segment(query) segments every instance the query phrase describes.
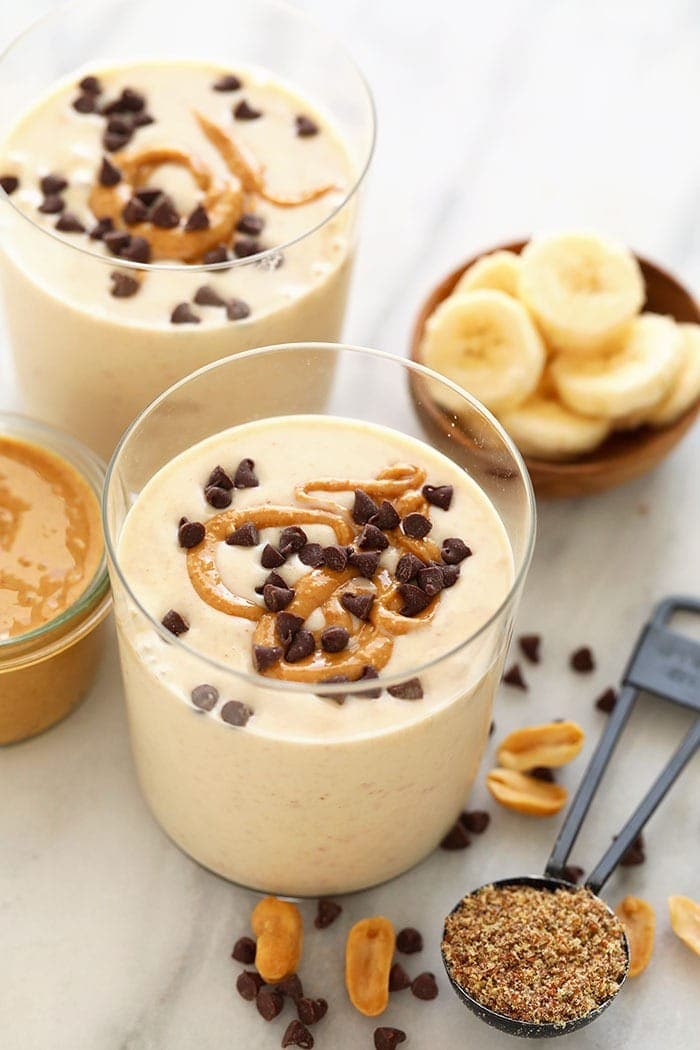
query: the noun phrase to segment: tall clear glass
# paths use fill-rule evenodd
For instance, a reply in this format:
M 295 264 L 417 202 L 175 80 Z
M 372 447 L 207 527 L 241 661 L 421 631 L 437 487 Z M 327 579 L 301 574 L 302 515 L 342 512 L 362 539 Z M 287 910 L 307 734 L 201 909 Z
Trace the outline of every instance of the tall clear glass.
M 27 156 L 4 155 L 2 146 L 16 120 L 58 83 L 76 83 L 85 73 L 146 60 L 185 60 L 227 68 L 263 68 L 304 95 L 330 123 L 347 149 L 352 175 L 348 189 L 335 197 L 317 225 L 257 255 L 209 265 L 139 264 L 112 256 L 100 240 L 90 240 L 86 234 L 60 236 L 17 206 L 18 195 L 0 194 L 0 275 L 7 325 L 25 412 L 71 432 L 107 459 L 124 427 L 163 389 L 205 364 L 253 347 L 290 340 L 335 340 L 340 339 L 355 246 L 359 190 L 370 161 L 374 140 L 374 108 L 367 84 L 340 42 L 301 12 L 278 0 L 200 0 L 187 17 L 169 0 L 82 0 L 61 6 L 22 35 L 0 58 L 0 88 L 3 97 L 0 137 L 3 174 L 25 168 Z M 231 319 L 221 310 L 200 310 L 200 324 L 172 324 L 169 317 L 177 303 L 192 302 L 197 288 L 211 283 L 222 297 L 252 301 L 250 316 Z M 65 158 L 74 160 L 80 144 L 70 142 L 72 128 L 98 117 L 79 115 L 70 108 L 56 134 L 65 138 Z M 115 272 L 141 281 L 141 292 L 129 298 L 114 297 L 111 274 Z M 92 180 L 96 166 L 83 166 L 75 179 Z M 38 175 L 30 163 L 31 183 L 38 193 Z M 157 134 L 158 122 L 141 133 Z
M 135 421 L 123 437 L 109 467 L 104 500 L 104 520 L 132 742 L 142 789 L 155 817 L 176 844 L 205 866 L 233 881 L 270 892 L 301 896 L 349 892 L 389 879 L 416 864 L 438 844 L 465 803 L 488 736 L 493 701 L 534 542 L 535 510 L 530 481 L 518 451 L 495 419 L 464 391 L 420 365 L 373 350 L 330 344 L 289 344 L 236 355 L 203 369 L 166 391 Z M 204 656 L 165 630 L 140 604 L 118 549 L 128 510 L 157 471 L 190 446 L 235 425 L 301 413 L 381 424 L 447 455 L 477 483 L 502 521 L 513 558 L 512 587 L 489 620 L 447 652 L 441 652 L 421 665 L 380 677 L 386 687 L 419 675 L 430 704 L 414 704 L 407 719 L 349 736 L 342 726 L 347 707 L 329 703 L 348 686 L 325 684 L 320 698 L 307 685 L 246 673 Z M 285 733 L 256 732 L 252 718 L 245 731 L 234 731 L 214 712 L 197 712 L 182 689 L 184 682 L 214 684 L 222 698 L 286 713 Z M 464 402 L 458 430 L 433 430 L 423 411 L 426 396 L 435 396 L 444 385 Z M 295 732 L 294 704 L 319 704 L 319 732 Z M 152 655 L 144 660 L 144 640 Z

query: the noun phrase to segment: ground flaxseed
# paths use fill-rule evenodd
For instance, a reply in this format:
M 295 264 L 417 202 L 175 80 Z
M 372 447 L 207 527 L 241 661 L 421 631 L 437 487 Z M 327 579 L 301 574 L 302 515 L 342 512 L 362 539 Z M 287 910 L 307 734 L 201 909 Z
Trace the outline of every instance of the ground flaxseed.
M 489 1009 L 523 1022 L 564 1024 L 595 1009 L 616 992 L 623 979 L 627 963 L 622 924 L 588 889 L 545 891 L 527 885 L 489 886 L 465 897 L 458 909 L 447 917 L 442 947 L 449 974 L 468 994 Z

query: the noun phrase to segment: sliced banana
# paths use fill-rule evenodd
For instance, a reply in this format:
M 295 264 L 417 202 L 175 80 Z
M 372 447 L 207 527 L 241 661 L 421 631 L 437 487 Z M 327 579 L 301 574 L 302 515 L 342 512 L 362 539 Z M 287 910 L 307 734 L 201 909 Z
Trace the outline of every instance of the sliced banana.
M 503 292 L 492 290 L 477 290 L 450 296 L 441 303 L 427 321 L 421 348 L 421 359 L 427 365 L 451 379 L 472 394 L 496 414 L 521 404 L 534 390 L 540 380 L 545 360 L 545 347 L 525 308 Z M 462 406 L 447 404 L 452 398 L 441 396 L 440 400 L 458 412 Z
M 645 301 L 645 285 L 639 265 L 628 248 L 607 239 L 592 234 L 570 233 L 535 237 L 526 245 L 520 257 L 518 294 L 533 314 L 548 344 L 557 351 L 574 355 L 594 355 L 615 349 L 624 338 L 630 323 Z
M 682 361 L 681 336 L 677 325 L 667 317 L 649 313 L 645 313 L 634 320 L 629 337 L 616 353 L 589 358 L 561 354 L 551 363 L 551 372 L 561 399 L 572 410 L 588 416 L 618 419 L 650 410 L 670 391 Z
M 682 324 L 677 326 L 681 336 L 681 363 L 674 382 L 669 392 L 651 411 L 647 421 L 654 427 L 662 427 L 670 424 L 686 412 L 700 397 L 700 324 Z
M 481 257 L 466 270 L 457 283 L 452 294 L 456 294 L 477 289 L 488 289 L 501 291 L 513 297 L 517 297 L 517 289 L 520 260 L 518 255 L 508 250 L 500 250 Z
M 500 420 L 524 455 L 549 460 L 570 460 L 589 452 L 602 443 L 609 434 L 611 427 L 608 420 L 583 416 L 570 410 L 555 399 L 539 395 L 535 395 L 516 408 L 500 416 Z

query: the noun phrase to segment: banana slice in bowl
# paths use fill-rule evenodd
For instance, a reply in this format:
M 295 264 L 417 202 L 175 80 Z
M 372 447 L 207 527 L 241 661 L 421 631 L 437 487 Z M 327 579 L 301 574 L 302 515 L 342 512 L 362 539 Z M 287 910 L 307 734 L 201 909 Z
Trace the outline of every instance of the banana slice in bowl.
M 536 395 L 516 408 L 502 415 L 499 419 L 524 456 L 550 461 L 565 461 L 573 459 L 593 450 L 602 443 L 611 431 L 610 420 L 585 416 L 572 411 L 553 398 Z
M 508 250 L 498 250 L 480 257 L 468 268 L 460 278 L 452 294 L 480 289 L 488 289 L 500 291 L 513 297 L 517 297 L 520 263 L 520 255 Z

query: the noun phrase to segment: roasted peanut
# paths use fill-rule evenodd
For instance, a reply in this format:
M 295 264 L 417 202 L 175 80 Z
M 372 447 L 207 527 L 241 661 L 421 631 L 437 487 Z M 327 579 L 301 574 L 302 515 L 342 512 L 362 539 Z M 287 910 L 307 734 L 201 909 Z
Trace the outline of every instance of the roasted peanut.
M 641 973 L 649 963 L 654 945 L 655 925 L 655 914 L 651 905 L 644 900 L 633 896 L 626 896 L 619 903 L 615 911 L 622 922 L 629 942 L 630 954 L 629 976 L 634 977 Z
M 487 775 L 487 786 L 495 800 L 507 808 L 532 815 L 545 816 L 556 814 L 567 801 L 568 794 L 565 788 L 555 783 L 544 781 L 515 770 L 496 768 Z
M 500 765 L 508 769 L 519 771 L 526 771 L 539 767 L 560 767 L 572 760 L 580 752 L 584 738 L 584 733 L 580 726 L 571 721 L 564 721 L 524 727 L 510 733 L 500 745 L 497 756 Z
M 256 969 L 267 983 L 276 983 L 297 972 L 303 945 L 303 926 L 300 912 L 295 905 L 272 897 L 267 897 L 257 904 L 252 915 L 251 924 L 257 939 L 255 959 Z
M 362 920 L 355 924 L 349 932 L 346 944 L 346 986 L 351 1003 L 364 1015 L 373 1017 L 382 1013 L 388 1004 L 389 994 L 389 976 L 394 952 L 395 938 L 393 926 L 388 919 L 380 916 Z
M 672 895 L 668 900 L 672 928 L 676 934 L 693 952 L 700 955 L 700 904 L 690 898 L 680 895 Z

